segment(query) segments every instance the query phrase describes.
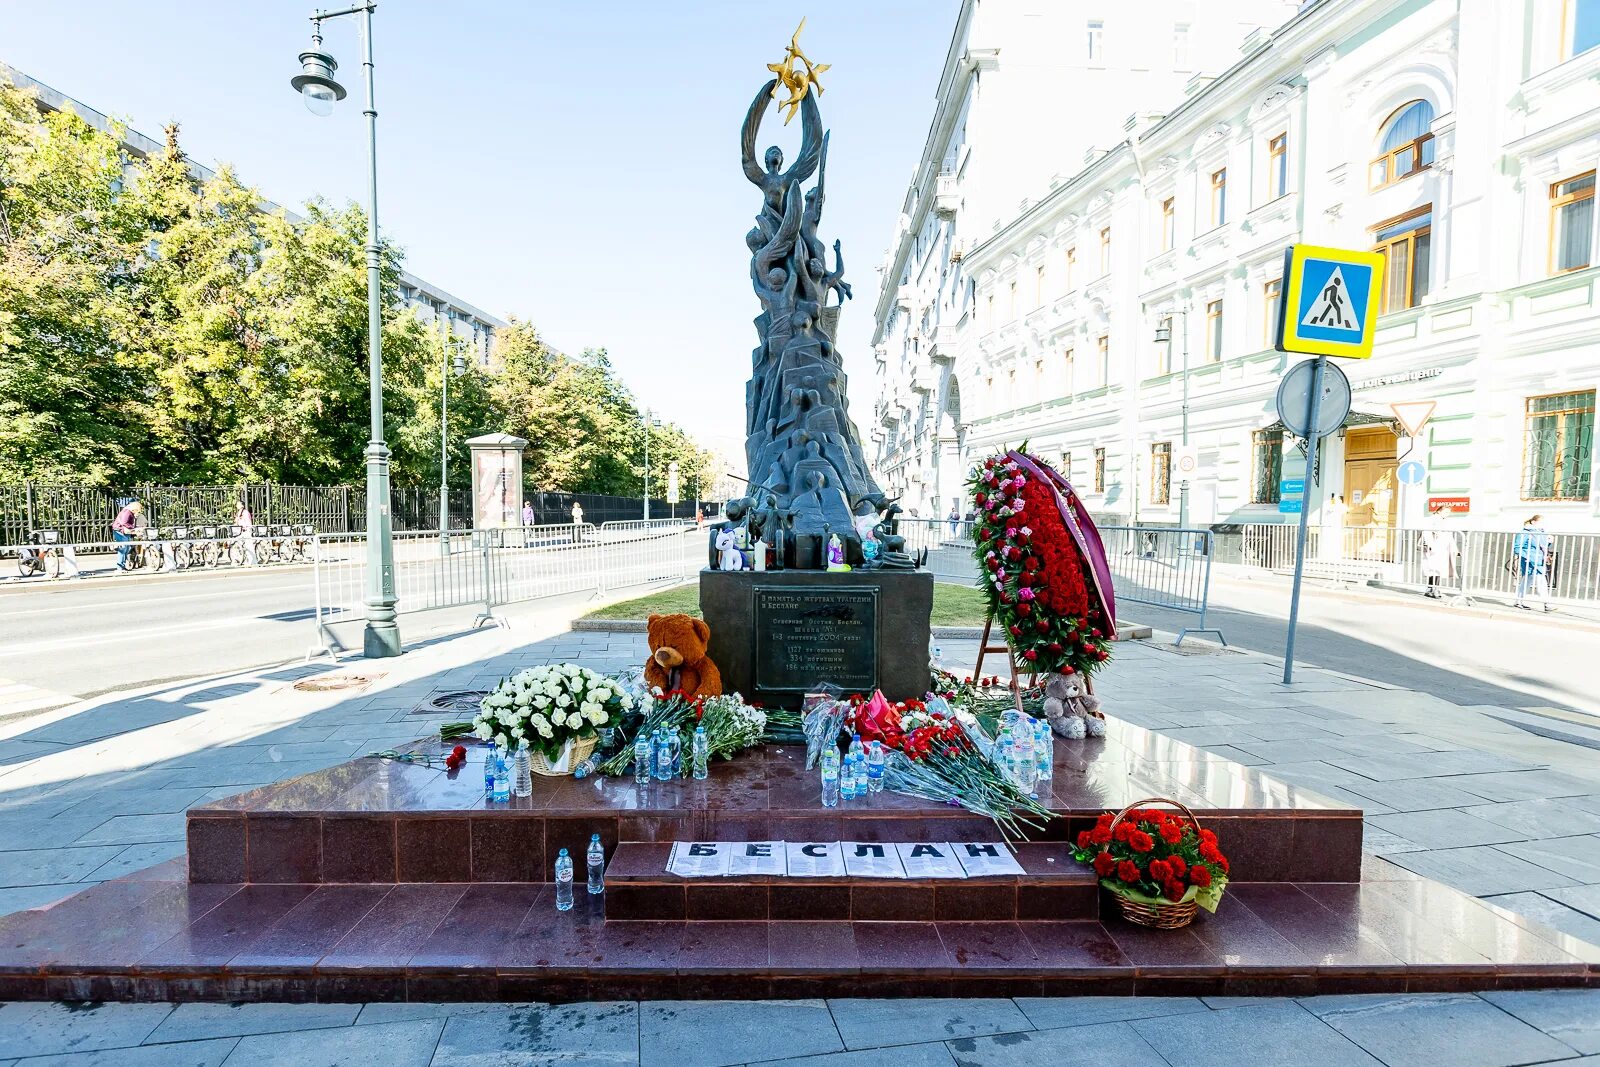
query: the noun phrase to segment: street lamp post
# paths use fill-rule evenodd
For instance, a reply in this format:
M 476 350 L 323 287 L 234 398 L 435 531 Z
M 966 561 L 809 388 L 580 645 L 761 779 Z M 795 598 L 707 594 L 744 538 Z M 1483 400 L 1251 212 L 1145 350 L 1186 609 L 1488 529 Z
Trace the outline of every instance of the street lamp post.
M 441 543 L 447 543 L 449 534 L 449 519 L 447 478 L 448 444 L 447 436 L 448 428 L 448 382 L 453 370 L 455 376 L 460 377 L 465 373 L 466 365 L 464 351 L 467 343 L 461 339 L 452 337 L 444 343 L 441 370 L 441 463 L 439 513 L 439 526 Z
M 1175 309 L 1173 313 L 1182 319 L 1182 341 L 1181 346 L 1182 360 L 1181 445 L 1186 449 L 1189 442 L 1188 432 L 1189 414 L 1189 358 L 1187 313 L 1185 309 Z M 1186 529 L 1188 525 L 1188 507 L 1189 479 L 1185 476 L 1180 480 L 1179 493 L 1179 529 Z M 1164 324 L 1157 327 L 1155 338 L 1157 342 L 1171 344 L 1171 325 Z
M 348 15 L 362 15 L 363 65 L 368 164 L 368 226 L 365 250 L 367 267 L 370 425 L 368 446 L 365 450 L 367 513 L 365 656 L 376 658 L 399 656 L 401 640 L 397 622 L 388 466 L 390 453 L 384 438 L 382 388 L 382 325 L 381 264 L 377 204 L 376 127 L 372 22 L 375 0 L 370 0 L 350 7 L 313 13 L 312 49 L 301 53 L 302 73 L 291 79 L 291 86 L 301 94 L 307 109 L 317 116 L 330 116 L 335 102 L 344 99 L 347 91 L 333 78 L 338 64 L 322 50 L 321 21 Z

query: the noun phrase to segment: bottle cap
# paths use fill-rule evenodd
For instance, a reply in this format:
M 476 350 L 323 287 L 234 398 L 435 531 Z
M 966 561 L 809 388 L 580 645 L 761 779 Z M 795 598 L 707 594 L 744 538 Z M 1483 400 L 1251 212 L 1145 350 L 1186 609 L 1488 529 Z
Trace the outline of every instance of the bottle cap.
M 568 850 L 564 847 L 559 850 L 559 857 L 564 857 L 568 855 Z
M 599 833 L 593 833 L 590 841 L 599 841 L 600 837 Z

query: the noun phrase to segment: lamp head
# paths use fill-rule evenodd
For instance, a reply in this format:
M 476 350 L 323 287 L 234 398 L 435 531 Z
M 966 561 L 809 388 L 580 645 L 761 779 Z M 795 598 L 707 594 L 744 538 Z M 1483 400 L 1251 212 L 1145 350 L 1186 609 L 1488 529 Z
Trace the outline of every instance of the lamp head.
M 1154 340 L 1158 343 L 1169 343 L 1171 340 L 1171 329 L 1170 325 L 1164 323 L 1156 328 Z
M 299 58 L 302 65 L 302 72 L 291 79 L 291 87 L 300 93 L 308 111 L 320 117 L 331 115 L 335 102 L 344 99 L 347 94 L 345 88 L 333 77 L 338 65 L 330 55 L 320 50 L 321 44 L 320 33 L 313 37 L 313 49 L 300 53 Z

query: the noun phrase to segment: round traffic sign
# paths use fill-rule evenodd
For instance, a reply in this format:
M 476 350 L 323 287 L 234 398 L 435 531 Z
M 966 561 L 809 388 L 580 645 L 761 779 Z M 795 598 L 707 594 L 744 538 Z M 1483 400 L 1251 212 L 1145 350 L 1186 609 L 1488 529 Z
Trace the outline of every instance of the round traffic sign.
M 1296 437 L 1307 438 L 1312 435 L 1307 425 L 1312 386 L 1319 359 L 1308 359 L 1292 367 L 1279 384 L 1276 400 L 1277 412 L 1286 429 Z M 1334 363 L 1323 360 L 1322 395 L 1318 413 L 1317 437 L 1327 436 L 1342 425 L 1351 408 L 1351 389 L 1348 379 Z
M 1398 478 L 1402 484 L 1411 485 L 1421 484 L 1426 476 L 1426 469 L 1423 463 L 1415 460 L 1408 460 L 1398 465 Z

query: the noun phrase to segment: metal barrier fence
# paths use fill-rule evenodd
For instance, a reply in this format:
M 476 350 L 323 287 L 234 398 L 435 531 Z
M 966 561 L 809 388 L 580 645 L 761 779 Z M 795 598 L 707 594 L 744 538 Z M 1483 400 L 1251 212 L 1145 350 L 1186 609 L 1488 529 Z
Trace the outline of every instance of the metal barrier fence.
M 942 519 L 907 518 L 903 516 L 898 521 L 899 534 L 906 539 L 906 551 L 914 556 L 927 549 L 926 569 L 932 572 L 937 580 L 962 584 L 976 584 L 978 575 L 977 564 L 973 552 L 972 523 L 960 519 L 954 524 Z
M 596 595 L 626 587 L 681 580 L 697 574 L 706 561 L 705 532 L 692 523 L 635 524 L 627 521 L 611 528 L 569 523 L 458 533 L 442 539 L 437 531 L 400 532 L 393 535 L 396 608 L 401 613 L 474 605 L 480 608 L 473 625 L 496 621 L 493 608 L 505 604 L 592 590 Z M 366 535 L 354 534 L 318 537 L 314 549 L 314 585 L 317 644 L 308 655 L 332 654 L 328 625 L 365 619 Z
M 1181 628 L 1174 643 L 1179 645 L 1186 636 L 1196 633 L 1214 633 L 1223 645 L 1228 644 L 1221 630 L 1207 625 L 1210 579 L 1215 550 L 1214 538 L 1210 530 L 1169 527 L 1098 526 L 1111 570 L 1118 609 L 1125 602 L 1142 604 L 1197 615 L 1197 626 Z
M 1430 534 L 1444 565 L 1439 584 L 1443 592 L 1464 598 L 1515 599 L 1521 568 L 1513 545 L 1519 531 L 1462 530 L 1453 528 L 1317 527 L 1308 528 L 1306 570 L 1307 576 L 1359 583 L 1377 583 L 1425 589 L 1425 534 Z M 1600 534 L 1547 534 L 1550 550 L 1546 573 L 1552 601 L 1592 606 L 1600 602 Z M 1293 569 L 1295 528 L 1287 524 L 1249 524 L 1241 530 L 1244 567 L 1285 573 Z

